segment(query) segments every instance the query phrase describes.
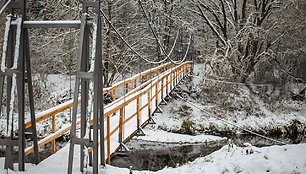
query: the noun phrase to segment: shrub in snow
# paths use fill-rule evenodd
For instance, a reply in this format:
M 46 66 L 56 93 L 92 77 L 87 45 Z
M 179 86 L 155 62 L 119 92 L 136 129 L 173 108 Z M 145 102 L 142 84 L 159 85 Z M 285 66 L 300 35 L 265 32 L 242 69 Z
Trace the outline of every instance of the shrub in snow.
M 193 111 L 191 107 L 183 104 L 184 105 L 178 106 L 180 107 L 175 107 L 171 108 L 170 112 L 175 114 L 179 117 L 187 117 L 191 115 L 192 111 Z
M 183 134 L 195 135 L 196 132 L 195 123 L 189 120 L 184 120 L 182 124 L 180 129 L 180 133 Z

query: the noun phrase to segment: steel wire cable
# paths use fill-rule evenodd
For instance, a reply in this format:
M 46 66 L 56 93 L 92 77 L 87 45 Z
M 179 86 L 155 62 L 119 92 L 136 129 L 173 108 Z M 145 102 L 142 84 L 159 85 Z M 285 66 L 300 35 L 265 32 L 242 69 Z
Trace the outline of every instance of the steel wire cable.
M 182 64 L 185 60 L 187 56 L 182 59 L 183 60 L 178 61 L 172 60 L 170 56 L 169 57 L 169 53 L 168 55 L 165 50 L 161 44 L 155 31 L 145 10 L 141 1 L 142 0 L 138 0 L 140 6 L 142 10 L 144 16 L 148 23 L 149 27 L 151 30 L 157 42 L 159 47 L 162 51 L 163 53 L 166 57 L 167 58 L 171 61 L 171 63 L 178 65 Z M 190 41 L 188 46 L 188 48 L 191 43 L 191 41 Z
M 2 14 L 7 8 L 11 2 L 13 0 L 8 0 L 2 7 L 0 10 L 0 14 Z
M 249 133 L 265 139 L 284 145 L 287 144 L 281 141 L 277 140 L 276 140 L 272 138 L 262 135 L 253 131 L 243 128 L 240 126 L 219 117 L 206 110 L 202 108 L 201 108 L 195 104 L 191 101 L 185 98 L 184 98 L 176 92 L 174 91 L 173 91 L 175 94 L 176 95 L 181 99 L 186 102 L 198 109 L 204 112 L 208 115 L 213 117 L 227 124 L 235 127 L 239 129 Z
M 143 57 L 145 56 L 142 56 L 127 42 L 119 32 L 113 25 L 112 23 L 106 16 L 102 10 L 100 10 L 101 13 L 106 21 L 108 22 L 115 32 L 119 37 L 133 52 L 140 58 L 149 63 L 154 64 L 160 64 L 164 62 L 169 58 L 167 57 L 162 60 L 155 62 L 157 61 L 148 60 L 150 59 Z

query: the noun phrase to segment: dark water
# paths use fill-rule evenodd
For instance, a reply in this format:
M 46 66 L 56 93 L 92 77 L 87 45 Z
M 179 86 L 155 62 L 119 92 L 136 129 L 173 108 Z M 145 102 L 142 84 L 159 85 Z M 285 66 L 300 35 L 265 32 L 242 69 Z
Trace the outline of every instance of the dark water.
M 223 143 L 219 143 L 208 145 L 201 144 L 191 145 L 173 145 L 148 142 L 142 141 L 137 141 L 133 140 L 127 144 L 131 151 L 126 153 L 121 153 L 116 155 L 112 157 L 111 164 L 115 166 L 127 168 L 131 165 L 133 169 L 140 170 L 148 170 L 155 171 L 163 168 L 167 166 L 175 167 L 186 163 L 195 159 L 200 156 L 205 156 L 221 148 L 224 142 Z M 139 149 L 140 145 L 142 147 Z
M 129 152 L 119 153 L 113 155 L 111 161 L 111 165 L 127 168 L 131 166 L 136 170 L 149 170 L 154 171 L 162 169 L 167 166 L 170 167 L 176 167 L 185 164 L 190 161 L 194 161 L 196 158 L 206 156 L 220 149 L 224 145 L 228 144 L 228 140 L 221 141 L 217 142 L 203 143 L 199 144 L 172 144 L 151 142 L 135 140 L 131 140 L 127 145 L 130 150 Z M 225 136 L 229 139 L 235 144 L 242 147 L 244 143 L 249 143 L 255 146 L 260 147 L 267 146 L 276 145 L 277 143 L 252 135 L 247 135 L 239 136 L 236 135 L 232 136 Z M 298 135 L 285 136 L 268 136 L 279 141 L 281 141 L 287 144 L 291 144 L 306 143 L 306 139 L 305 135 Z M 51 150 L 51 144 L 49 144 L 44 147 L 44 149 L 40 149 L 39 154 L 40 161 L 41 161 L 52 155 Z M 57 142 L 57 149 L 62 148 L 66 144 L 68 139 L 59 139 Z M 29 155 L 26 159 L 26 162 L 34 163 L 34 159 L 33 155 Z M 0 148 L 0 157 L 5 156 L 5 149 L 2 145 Z M 17 162 L 17 152 L 16 150 L 15 159 Z
M 133 169 L 138 170 L 148 170 L 155 171 L 160 170 L 167 166 L 170 167 L 176 167 L 187 163 L 187 162 L 195 160 L 196 158 L 206 156 L 220 149 L 224 145 L 228 144 L 228 140 L 206 144 L 194 144 L 186 145 L 174 144 L 158 143 L 143 141 L 136 140 L 132 140 L 126 145 L 130 148 L 130 152 L 126 152 L 117 154 L 113 156 L 111 161 L 111 165 L 126 168 L 132 167 Z M 246 135 L 242 136 L 228 136 L 227 138 L 235 144 L 242 147 L 244 143 L 249 143 L 255 146 L 260 147 L 267 146 L 276 145 L 277 143 L 252 135 Z M 271 138 L 290 144 L 305 143 L 306 139 L 305 135 L 300 135 L 302 136 L 292 137 L 276 136 Z

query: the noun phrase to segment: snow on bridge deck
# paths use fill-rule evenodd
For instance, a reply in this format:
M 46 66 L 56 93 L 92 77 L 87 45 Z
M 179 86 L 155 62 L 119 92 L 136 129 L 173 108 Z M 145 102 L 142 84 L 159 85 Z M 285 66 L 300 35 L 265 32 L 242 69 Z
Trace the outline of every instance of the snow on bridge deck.
M 137 83 L 135 78 L 128 79 L 125 83 L 118 82 L 118 86 L 122 85 L 128 88 L 128 83 L 134 82 L 134 90 L 129 91 L 126 95 L 117 99 L 116 98 L 116 88 L 107 89 L 106 92 L 111 92 L 114 99 L 116 100 L 105 106 L 104 116 L 105 134 L 105 158 L 110 163 L 110 157 L 118 148 L 121 142 L 127 142 L 138 130 L 139 125 L 144 126 L 162 101 L 175 86 L 191 69 L 191 62 L 186 62 L 175 67 L 168 66 L 170 67 L 167 69 L 162 69 L 163 73 L 159 74 L 153 78 L 149 79 L 146 83 L 141 83 L 142 85 L 138 87 L 136 85 Z M 71 126 L 69 125 L 55 131 L 55 115 L 72 107 L 73 103 L 69 101 L 65 103 L 36 115 L 36 122 L 40 122 L 49 118 L 52 117 L 52 127 L 53 133 L 38 142 L 39 147 L 44 147 L 45 144 L 52 142 L 52 150 L 54 154 L 34 167 L 29 164 L 26 167 L 27 172 L 34 173 L 44 173 L 48 172 L 55 173 L 66 173 L 68 166 L 68 162 L 69 142 L 66 146 L 55 153 L 55 139 L 70 131 Z M 80 153 L 80 146 L 76 145 L 74 157 L 73 173 L 79 173 Z M 33 152 L 33 147 L 28 147 L 25 151 L 26 155 L 28 155 Z M 32 127 L 28 121 L 26 124 L 26 128 Z M 143 81 L 143 74 L 140 74 L 140 81 Z M 149 70 L 146 75 L 151 75 Z M 0 159 L 0 163 L 2 163 L 4 159 Z M 158 72 L 161 69 L 157 69 Z

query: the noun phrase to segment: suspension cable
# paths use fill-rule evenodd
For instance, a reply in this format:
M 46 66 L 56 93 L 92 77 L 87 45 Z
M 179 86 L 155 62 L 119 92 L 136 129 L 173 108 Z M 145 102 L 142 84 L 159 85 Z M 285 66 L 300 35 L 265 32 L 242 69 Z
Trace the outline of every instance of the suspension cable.
M 178 39 L 179 33 L 179 31 L 177 31 L 175 40 L 174 41 L 173 45 L 170 51 L 169 50 L 169 54 L 165 57 L 170 57 L 170 56 L 172 53 L 176 45 Z
M 115 32 L 119 37 L 133 52 L 140 58 L 144 60 L 149 63 L 154 64 L 159 64 L 164 62 L 169 58 L 167 57 L 162 60 L 160 61 L 155 62 L 157 61 L 155 61 L 149 60 L 149 59 L 142 56 L 124 39 L 117 29 L 113 26 L 112 22 L 108 19 L 102 10 L 100 10 L 101 13 L 107 22 L 108 22 Z
M 192 35 L 190 34 L 189 42 L 184 56 L 182 59 L 179 63 L 180 64 L 184 62 L 185 61 L 190 50 L 191 43 L 192 39 Z
M 182 64 L 185 60 L 184 57 L 182 60 L 178 61 L 172 60 L 170 56 L 169 57 L 169 53 L 168 55 L 165 50 L 161 44 L 155 31 L 151 22 L 150 21 L 150 20 L 145 10 L 141 1 L 142 0 L 138 0 L 140 6 L 142 10 L 144 16 L 147 21 L 150 28 L 157 42 L 159 47 L 162 51 L 163 53 L 166 57 L 167 58 L 174 64 L 178 65 Z
M 144 16 L 148 23 L 150 29 L 153 34 L 155 39 L 159 46 L 162 50 L 165 55 L 168 55 L 166 54 L 165 54 L 165 50 L 163 49 L 161 48 L 163 48 L 157 35 L 149 18 L 145 10 L 141 1 L 142 0 L 138 0 L 140 6 Z
M 2 7 L 0 10 L 0 14 L 2 14 L 7 8 L 11 2 L 13 0 L 8 0 Z
M 217 116 L 206 110 L 202 108 L 201 108 L 189 100 L 185 98 L 184 98 L 180 95 L 174 91 L 173 91 L 178 97 L 191 105 L 200 110 L 204 112 L 208 115 L 217 119 L 227 124 L 235 127 L 239 129 L 249 133 L 257 136 L 271 141 L 274 142 L 284 145 L 287 144 L 283 142 L 260 134 L 247 129 L 243 128 L 242 127 L 237 125 L 234 123 L 228 121 Z

